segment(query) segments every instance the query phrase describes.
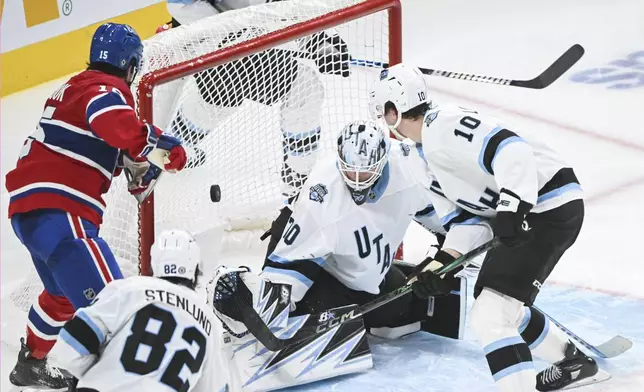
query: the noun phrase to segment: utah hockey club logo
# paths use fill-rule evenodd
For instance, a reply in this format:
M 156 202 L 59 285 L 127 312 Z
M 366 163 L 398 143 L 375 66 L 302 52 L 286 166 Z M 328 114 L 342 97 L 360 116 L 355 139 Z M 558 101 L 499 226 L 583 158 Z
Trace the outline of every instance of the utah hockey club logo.
M 318 184 L 311 187 L 309 192 L 309 196 L 310 200 L 315 201 L 322 203 L 324 200 L 324 196 L 328 194 L 328 191 L 325 185 L 322 184 Z

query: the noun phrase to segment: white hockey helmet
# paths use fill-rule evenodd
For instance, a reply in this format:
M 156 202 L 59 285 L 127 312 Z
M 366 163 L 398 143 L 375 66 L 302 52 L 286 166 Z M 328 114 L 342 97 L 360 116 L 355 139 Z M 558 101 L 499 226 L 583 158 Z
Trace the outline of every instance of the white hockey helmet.
M 382 70 L 380 76 L 380 81 L 376 83 L 373 89 L 370 93 L 370 100 L 369 104 L 372 117 L 377 120 L 383 120 L 397 139 L 401 140 L 406 139 L 396 129 L 400 124 L 402 114 L 422 104 L 432 104 L 425 78 L 421 72 L 417 67 L 406 65 L 401 63 Z M 398 114 L 394 123 L 387 123 L 385 119 L 385 108 L 392 105 Z
M 345 126 L 341 131 L 337 139 L 337 155 L 338 167 L 344 180 L 350 189 L 358 193 L 366 193 L 370 188 L 380 177 L 387 162 L 390 143 L 388 132 L 374 121 L 355 121 Z
M 200 249 L 192 235 L 184 230 L 173 229 L 164 231 L 156 238 L 151 250 L 151 265 L 154 277 L 163 278 L 173 277 L 186 279 L 192 281 L 196 285 L 196 277 L 202 270 Z

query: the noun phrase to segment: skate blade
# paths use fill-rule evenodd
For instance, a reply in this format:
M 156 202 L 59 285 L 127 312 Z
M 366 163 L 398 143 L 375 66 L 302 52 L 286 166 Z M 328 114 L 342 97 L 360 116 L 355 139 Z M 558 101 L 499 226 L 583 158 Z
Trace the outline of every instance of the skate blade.
M 569 385 L 562 390 L 567 390 L 590 385 L 609 380 L 612 376 L 608 373 L 602 370 L 599 370 L 598 373 L 591 377 L 589 377 Z

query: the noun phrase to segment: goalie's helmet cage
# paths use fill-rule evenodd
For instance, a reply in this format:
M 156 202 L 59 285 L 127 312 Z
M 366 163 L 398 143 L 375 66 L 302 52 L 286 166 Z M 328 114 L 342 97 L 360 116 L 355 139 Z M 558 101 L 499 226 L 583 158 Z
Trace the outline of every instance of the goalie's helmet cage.
M 234 248 L 260 248 L 259 236 L 270 224 L 284 203 L 283 188 L 292 178 L 301 182 L 302 178 L 285 175 L 284 163 L 305 146 L 296 141 L 289 148 L 290 156 L 285 153 L 285 133 L 295 134 L 292 138 L 320 128 L 319 137 L 309 138 L 317 147 L 316 159 L 335 153 L 337 131 L 351 121 L 369 118 L 368 95 L 379 76 L 382 63 L 394 64 L 401 61 L 401 43 L 400 5 L 398 0 L 290 0 L 259 5 L 228 12 L 160 33 L 144 41 L 144 61 L 137 80 L 133 83 L 140 118 L 182 138 L 189 156 L 189 167 L 176 174 L 165 173 L 158 182 L 152 196 L 139 206 L 128 192 L 124 176 L 115 177 L 110 191 L 105 197 L 107 207 L 100 233 L 109 245 L 125 275 L 150 274 L 150 248 L 157 234 L 167 229 L 183 229 L 193 234 L 204 256 L 204 273 L 207 277 L 214 270 L 218 252 Z M 334 69 L 334 64 L 322 68 L 306 49 L 306 43 L 320 31 L 332 36 L 336 33 L 345 42 L 351 63 L 349 76 L 320 72 Z M 8 320 L 23 320 L 32 302 L 43 289 L 33 268 L 26 278 L 21 277 L 3 303 L 3 315 Z M 18 321 L 15 334 L 5 333 L 1 339 L 15 350 L 25 325 Z M 210 201 L 209 190 L 214 183 L 221 187 L 221 199 L 217 204 Z
M 349 124 L 342 129 L 337 139 L 337 152 L 338 168 L 345 182 L 352 190 L 360 192 L 369 189 L 380 177 L 387 162 L 390 144 L 388 134 L 373 121 L 357 121 Z

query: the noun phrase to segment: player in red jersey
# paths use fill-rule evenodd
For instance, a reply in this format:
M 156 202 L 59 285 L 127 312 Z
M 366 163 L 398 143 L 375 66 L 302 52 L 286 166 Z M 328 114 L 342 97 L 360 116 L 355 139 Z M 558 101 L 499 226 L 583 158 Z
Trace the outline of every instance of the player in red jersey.
M 68 375 L 47 364 L 46 358 L 63 324 L 73 316 L 74 310 L 88 305 L 107 283 L 123 276 L 108 245 L 98 234 L 106 204 L 101 197 L 109 190 L 113 176 L 136 166 L 138 175 L 130 176 L 129 190 L 136 195 L 144 193 L 161 172 L 181 170 L 186 162 L 186 154 L 179 140 L 167 135 L 153 125 L 139 121 L 134 110 L 134 101 L 130 88 L 141 62 L 143 47 L 140 38 L 130 26 L 107 23 L 97 29 L 92 40 L 88 68 L 65 83 L 48 98 L 36 130 L 25 142 L 16 167 L 6 175 L 6 186 L 10 196 L 9 214 L 14 232 L 30 253 L 44 289 L 29 311 L 26 340 L 22 339 L 17 364 L 9 376 L 13 385 L 58 388 L 67 387 Z M 153 160 L 161 151 L 164 163 Z

